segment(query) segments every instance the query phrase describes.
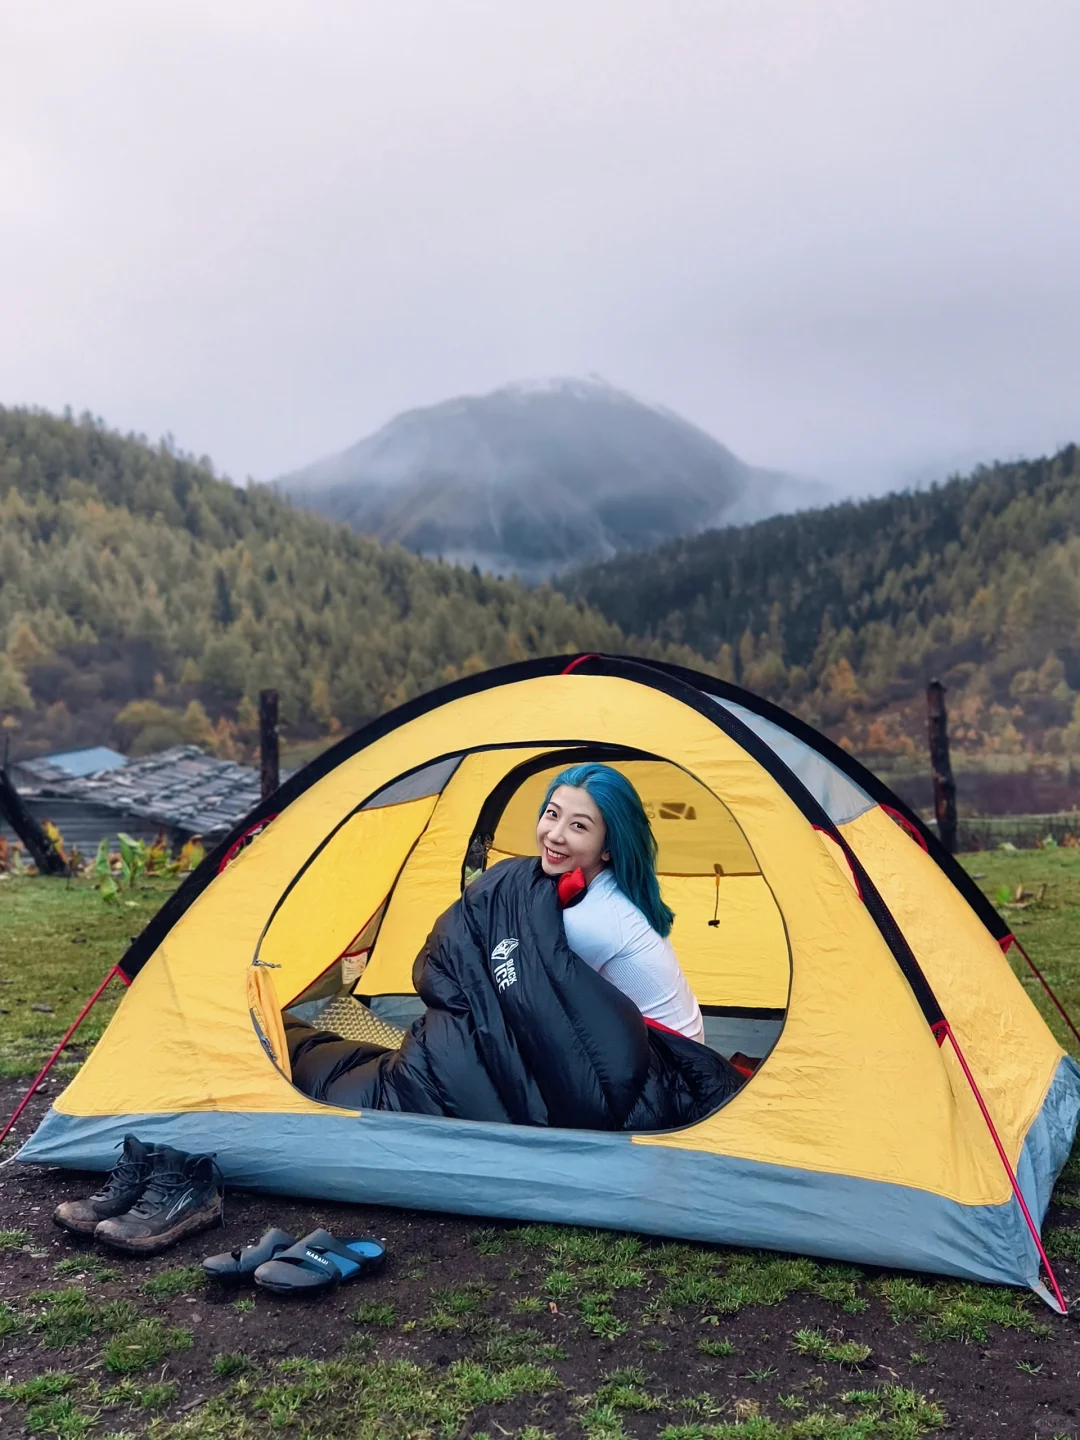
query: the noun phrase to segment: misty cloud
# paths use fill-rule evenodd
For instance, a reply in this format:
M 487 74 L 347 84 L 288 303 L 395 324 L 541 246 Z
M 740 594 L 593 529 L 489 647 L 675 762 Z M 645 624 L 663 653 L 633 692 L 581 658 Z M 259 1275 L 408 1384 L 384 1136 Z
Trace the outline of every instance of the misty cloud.
M 865 486 L 927 467 L 1039 450 L 1080 437 L 1080 295 L 1075 258 L 1080 217 L 1075 57 L 1080 51 L 1080 8 L 1066 0 L 882 0 L 869 6 L 822 0 L 399 0 L 296 3 L 45 0 L 0 18 L 0 402 L 90 408 L 110 421 L 208 453 L 235 478 L 273 476 L 353 443 L 399 410 L 531 375 L 594 373 L 686 415 L 748 461 Z

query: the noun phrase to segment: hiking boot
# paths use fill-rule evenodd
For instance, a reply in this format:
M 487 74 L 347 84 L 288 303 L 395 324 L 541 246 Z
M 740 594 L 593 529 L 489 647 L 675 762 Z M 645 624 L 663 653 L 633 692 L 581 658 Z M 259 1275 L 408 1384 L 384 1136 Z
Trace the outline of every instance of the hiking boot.
M 219 1169 L 210 1155 L 193 1156 L 167 1146 L 160 1146 L 153 1157 L 153 1169 L 141 1195 L 125 1214 L 101 1221 L 94 1231 L 95 1239 L 112 1248 L 134 1254 L 151 1254 L 167 1248 L 184 1236 L 208 1228 L 223 1218 L 222 1180 Z
M 130 1134 L 124 1137 L 122 1155 L 99 1191 L 84 1199 L 64 1202 L 57 1207 L 53 1217 L 55 1223 L 69 1232 L 80 1235 L 92 1235 L 100 1222 L 127 1212 L 141 1195 L 150 1176 L 156 1147 L 142 1142 Z

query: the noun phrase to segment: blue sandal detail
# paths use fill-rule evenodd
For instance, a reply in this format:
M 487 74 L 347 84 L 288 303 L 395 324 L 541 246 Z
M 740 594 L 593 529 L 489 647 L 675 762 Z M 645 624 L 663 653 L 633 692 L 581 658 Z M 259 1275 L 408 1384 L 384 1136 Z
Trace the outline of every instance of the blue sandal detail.
M 355 1237 L 339 1240 L 325 1229 L 318 1229 L 295 1244 L 259 1266 L 254 1275 L 255 1283 L 266 1290 L 279 1294 L 308 1294 L 328 1289 L 381 1269 L 385 1261 L 385 1248 L 371 1237 Z

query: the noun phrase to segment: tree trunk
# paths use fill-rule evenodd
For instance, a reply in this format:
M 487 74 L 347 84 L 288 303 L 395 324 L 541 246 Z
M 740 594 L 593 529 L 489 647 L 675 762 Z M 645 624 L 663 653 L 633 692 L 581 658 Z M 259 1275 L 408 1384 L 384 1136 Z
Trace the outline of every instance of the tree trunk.
M 950 855 L 956 852 L 957 838 L 956 788 L 950 762 L 944 685 L 934 679 L 927 687 L 929 743 L 934 795 L 934 802 L 939 838 Z
M 279 785 L 278 694 L 277 690 L 261 690 L 259 698 L 261 790 L 263 800 L 274 793 Z
M 69 867 L 38 822 L 25 805 L 16 788 L 5 770 L 0 770 L 0 815 L 5 818 L 22 841 L 41 875 L 69 875 Z

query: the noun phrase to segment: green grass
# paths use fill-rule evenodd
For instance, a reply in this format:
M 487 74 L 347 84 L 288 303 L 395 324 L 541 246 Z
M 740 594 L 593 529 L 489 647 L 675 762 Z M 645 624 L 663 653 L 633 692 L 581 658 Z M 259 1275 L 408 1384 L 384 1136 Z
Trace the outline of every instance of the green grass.
M 212 1363 L 212 1371 L 215 1377 L 221 1379 L 228 1379 L 242 1373 L 251 1368 L 251 1361 L 246 1355 L 239 1353 L 222 1353 L 217 1355 Z
M 58 1278 L 87 1278 L 101 1283 L 112 1282 L 120 1279 L 122 1272 L 93 1255 L 67 1257 L 54 1266 L 53 1274 Z
M 1048 1231 L 1046 1238 L 1046 1248 L 1051 1260 L 1058 1259 L 1068 1260 L 1080 1266 L 1080 1231 L 1068 1230 L 1056 1228 Z
M 22 1318 L 11 1306 L 4 1302 L 0 1302 L 0 1346 L 9 1337 L 21 1331 L 23 1327 Z
M 1046 1311 L 1035 1309 L 1035 1303 L 1024 1293 L 993 1286 L 959 1285 L 949 1282 L 922 1284 L 902 1276 L 878 1281 L 877 1288 L 894 1323 L 917 1323 L 924 1339 L 931 1341 L 957 1340 L 969 1343 L 986 1341 L 992 1326 L 1027 1332 L 1039 1338 L 1051 1334 L 1050 1328 L 1041 1317 Z
M 566 1351 L 557 1343 L 538 1339 L 535 1332 L 528 1328 L 516 1328 L 498 1320 L 490 1320 L 479 1330 L 473 1352 L 474 1358 L 484 1363 L 496 1365 L 509 1365 L 532 1361 L 554 1361 L 567 1358 Z
M 611 1341 L 627 1333 L 629 1327 L 628 1322 L 618 1317 L 613 1310 L 613 1297 L 610 1292 L 588 1292 L 581 1297 L 578 1308 L 581 1321 L 591 1334 L 603 1340 Z
M 18 1384 L 0 1385 L 0 1402 L 16 1402 L 26 1407 L 24 1428 L 26 1434 L 51 1436 L 58 1440 L 77 1440 L 91 1428 L 93 1416 L 79 1409 L 67 1394 L 79 1384 L 75 1376 L 68 1373 L 49 1371 Z
M 719 1358 L 732 1356 L 738 1353 L 738 1347 L 731 1339 L 712 1340 L 704 1339 L 697 1342 L 698 1351 L 706 1355 Z
M 142 1291 L 153 1299 L 164 1299 L 197 1294 L 205 1288 L 207 1281 L 206 1275 L 201 1265 L 195 1264 L 165 1271 L 152 1277 L 143 1284 Z
M 868 1345 L 857 1342 L 832 1340 L 818 1329 L 809 1328 L 796 1331 L 794 1335 L 794 1347 L 800 1354 L 820 1361 L 855 1367 L 865 1363 L 871 1355 L 871 1349 Z
M 734 1422 L 694 1423 L 668 1426 L 659 1431 L 660 1440 L 916 1440 L 945 1428 L 949 1418 L 939 1405 L 907 1387 L 892 1385 L 872 1389 L 846 1392 L 838 1398 L 847 1411 L 824 1407 L 804 1412 L 800 1397 L 786 1396 L 779 1402 L 784 1410 L 800 1410 L 799 1419 L 777 1421 L 761 1413 L 757 1405 L 736 1402 L 736 1409 L 743 1411 Z
M 37 1292 L 27 1298 L 36 1310 L 30 1325 L 46 1349 L 66 1349 L 83 1343 L 97 1336 L 107 1337 L 101 1355 L 105 1368 L 116 1374 L 132 1374 L 157 1364 L 173 1351 L 189 1347 L 193 1341 L 189 1331 L 168 1326 L 157 1318 L 141 1316 L 134 1305 L 124 1299 L 97 1304 L 82 1287 L 71 1287 L 64 1290 Z
M 50 1400 L 28 1408 L 25 1423 L 26 1434 L 53 1437 L 57 1440 L 78 1440 L 89 1433 L 95 1424 L 95 1416 L 79 1409 L 73 1400 L 66 1396 L 54 1400 Z
M 505 1247 L 505 1240 L 503 1234 L 499 1230 L 489 1227 L 476 1230 L 471 1237 L 471 1242 L 479 1255 L 498 1255 L 502 1253 Z
M 0 1017 L 0 1077 L 33 1076 L 79 1013 L 86 1000 L 175 886 L 175 880 L 144 879 L 119 903 L 105 904 L 89 881 L 39 878 L 6 878 L 0 885 L 0 972 L 2 1004 L 8 1013 Z M 77 1032 L 74 1043 L 85 1049 L 100 1037 L 123 991 L 122 983 L 114 979 Z M 50 1005 L 52 1013 L 33 1011 L 31 1005 Z
M 894 1277 L 880 1281 L 877 1288 L 891 1319 L 897 1324 L 923 1321 L 933 1314 L 938 1304 L 938 1295 L 933 1287 L 905 1277 Z
M 431 1309 L 422 1322 L 425 1329 L 439 1333 L 475 1330 L 482 1315 L 485 1301 L 492 1291 L 480 1282 L 471 1282 L 461 1286 L 431 1290 Z
M 158 1364 L 169 1354 L 177 1350 L 189 1348 L 193 1343 L 192 1333 L 185 1329 L 168 1326 L 157 1318 L 143 1318 L 111 1335 L 102 1353 L 106 1368 L 113 1373 L 124 1374 L 136 1373 Z
M 158 1381 L 141 1385 L 126 1378 L 100 1393 L 100 1402 L 106 1406 L 124 1405 L 133 1409 L 151 1410 L 164 1408 L 175 1402 L 179 1393 L 179 1384 L 175 1381 Z
M 581 1424 L 587 1440 L 622 1440 L 626 1435 L 621 1418 L 623 1412 L 641 1413 L 659 1409 L 662 1401 L 647 1390 L 647 1377 L 639 1368 L 618 1370 L 606 1376 L 594 1395 L 582 1398 L 588 1407 L 581 1416 Z
M 69 1348 L 86 1340 L 103 1325 L 101 1309 L 93 1303 L 85 1290 L 80 1287 L 71 1287 L 60 1290 L 35 1292 L 28 1297 L 31 1303 L 42 1307 L 36 1314 L 32 1322 L 32 1329 L 38 1333 L 44 1346 L 51 1349 Z
M 659 1298 L 661 1303 L 675 1310 L 691 1306 L 714 1316 L 732 1314 L 750 1305 L 777 1305 L 793 1294 L 806 1292 L 839 1302 L 842 1308 L 850 1308 L 857 1299 L 854 1281 L 845 1279 L 839 1289 L 831 1272 L 834 1267 L 822 1266 L 809 1258 L 780 1256 L 757 1252 L 741 1252 L 733 1255 L 685 1246 L 665 1246 L 660 1271 L 668 1278 Z
M 419 1435 L 451 1435 L 458 1432 L 465 1418 L 481 1407 L 497 1407 L 521 1397 L 540 1396 L 558 1387 L 558 1380 L 551 1368 L 528 1363 L 496 1368 L 463 1358 L 441 1368 L 403 1360 L 382 1362 L 365 1359 L 320 1361 L 298 1358 L 277 1363 L 262 1387 L 244 1389 L 242 1382 L 200 1406 L 182 1420 L 155 1430 L 155 1440 L 254 1440 L 279 1430 L 296 1434 L 312 1433 L 338 1440 L 406 1440 Z
M 0 1384 L 0 1401 L 14 1401 L 25 1404 L 33 1404 L 65 1393 L 77 1384 L 76 1377 L 65 1372 L 48 1371 L 19 1384 Z
M 395 1308 L 392 1304 L 368 1301 L 359 1303 L 351 1313 L 351 1318 L 357 1325 L 365 1325 L 377 1328 L 389 1329 L 394 1327 L 397 1319 Z
M 1001 908 L 1003 915 L 1078 1025 L 1080 1013 L 1080 847 L 1063 847 L 1036 851 L 991 851 L 959 857 L 968 874 L 979 875 L 978 885 L 994 904 L 1008 891 L 1014 896 L 1019 885 L 1026 891 L 1020 909 Z M 1013 969 L 1063 1047 L 1080 1058 L 1080 1049 L 1021 956 L 1013 949 L 1009 956 Z M 1041 898 L 1025 904 L 1027 896 L 1037 897 L 1041 886 L 1046 886 Z
M 571 1272 L 560 1269 L 556 1269 L 549 1272 L 544 1280 L 544 1289 L 549 1298 L 557 1302 L 573 1294 L 579 1287 L 579 1283 Z
M 30 1233 L 24 1229 L 0 1229 L 0 1252 L 7 1251 L 17 1251 L 26 1248 L 30 1243 Z

